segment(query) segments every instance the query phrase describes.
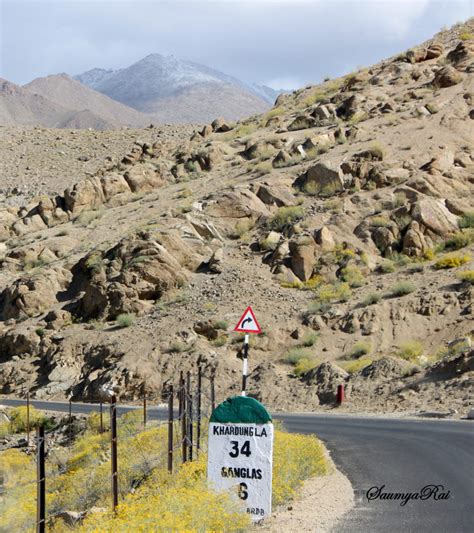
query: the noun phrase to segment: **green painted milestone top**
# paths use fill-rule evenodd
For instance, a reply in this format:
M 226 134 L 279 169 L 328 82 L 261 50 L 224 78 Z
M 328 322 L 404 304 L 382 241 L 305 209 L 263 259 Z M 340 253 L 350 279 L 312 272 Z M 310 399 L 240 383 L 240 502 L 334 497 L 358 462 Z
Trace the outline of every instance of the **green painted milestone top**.
M 244 423 L 265 424 L 272 421 L 271 416 L 260 402 L 253 398 L 245 396 L 238 396 L 229 398 L 215 408 L 211 415 L 210 422 L 225 423 Z

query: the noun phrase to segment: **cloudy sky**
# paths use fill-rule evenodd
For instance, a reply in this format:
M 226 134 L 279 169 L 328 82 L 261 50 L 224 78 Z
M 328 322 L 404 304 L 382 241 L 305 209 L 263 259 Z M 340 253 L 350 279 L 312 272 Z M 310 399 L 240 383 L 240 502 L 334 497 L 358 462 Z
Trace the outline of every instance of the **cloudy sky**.
M 37 77 L 60 72 L 76 74 L 95 67 L 110 68 L 125 67 L 151 53 L 173 54 L 178 57 L 205 64 L 246 81 L 269 85 L 275 88 L 294 88 L 346 73 L 359 66 L 365 66 L 422 42 L 444 27 L 474 16 L 474 0 L 259 0 L 180 1 L 80 0 L 45 1 L 41 0 L 0 0 L 0 76 L 21 85 Z

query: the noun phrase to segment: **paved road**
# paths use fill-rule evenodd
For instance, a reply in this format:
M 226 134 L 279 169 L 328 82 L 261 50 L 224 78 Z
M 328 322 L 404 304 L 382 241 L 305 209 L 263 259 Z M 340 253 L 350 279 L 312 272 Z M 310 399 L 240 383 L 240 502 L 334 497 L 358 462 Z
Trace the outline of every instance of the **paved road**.
M 461 533 L 474 531 L 474 422 L 462 421 L 390 419 L 318 414 L 277 414 L 274 418 L 282 420 L 289 430 L 302 433 L 314 433 L 326 443 L 338 468 L 350 479 L 355 492 L 356 506 L 337 527 L 337 532 L 366 533 L 374 532 L 395 533 L 427 532 Z M 384 485 L 383 493 L 418 493 L 425 485 L 444 485 L 444 492 L 449 491 L 449 499 L 412 500 L 402 507 L 399 501 L 379 499 L 368 500 L 366 494 L 371 487 L 380 487 Z M 68 403 L 32 401 L 37 408 L 67 411 Z M 74 403 L 73 411 L 86 413 L 98 409 L 97 405 Z M 163 409 L 151 408 L 149 418 L 165 418 L 167 413 Z M 15 405 L 24 404 L 23 400 L 0 400 L 0 404 Z M 124 412 L 134 407 L 121 407 L 119 411 Z M 315 509 L 315 526 L 317 526 L 317 509 Z

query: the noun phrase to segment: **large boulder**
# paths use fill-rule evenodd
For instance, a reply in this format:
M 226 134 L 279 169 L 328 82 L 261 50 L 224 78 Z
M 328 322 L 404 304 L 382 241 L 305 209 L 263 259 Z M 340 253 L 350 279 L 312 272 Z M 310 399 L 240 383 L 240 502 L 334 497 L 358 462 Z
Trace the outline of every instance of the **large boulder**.
M 262 184 L 257 191 L 257 196 L 267 205 L 275 205 L 279 207 L 286 206 L 292 206 L 296 205 L 296 199 L 289 188 L 290 187 L 267 184 Z
M 403 238 L 403 253 L 408 256 L 420 256 L 426 251 L 430 248 L 431 240 L 427 241 L 421 230 L 418 222 L 412 221 L 408 229 Z
M 314 236 L 315 241 L 321 248 L 324 252 L 333 250 L 335 247 L 335 241 L 331 231 L 327 227 L 323 226 L 315 231 Z
M 474 60 L 474 42 L 472 39 L 468 41 L 463 41 L 458 44 L 455 49 L 450 52 L 447 56 L 448 61 L 452 63 L 457 70 L 465 71 L 472 68 Z
M 109 201 L 113 197 L 119 194 L 131 192 L 130 188 L 127 182 L 123 176 L 117 173 L 113 173 L 105 176 L 101 177 L 101 183 L 104 194 L 105 201 Z
M 298 115 L 288 126 L 288 131 L 293 131 L 311 128 L 317 126 L 317 120 L 313 117 L 305 115 Z
M 83 295 L 80 301 L 79 314 L 85 318 L 115 318 L 122 313 L 134 313 L 141 314 L 150 309 L 154 302 L 162 296 L 167 290 L 183 286 L 189 279 L 189 271 L 186 267 L 196 267 L 202 262 L 186 245 L 177 234 L 155 236 L 146 233 L 126 238 L 105 253 L 93 252 L 79 262 L 79 269 L 82 273 L 82 287 Z
M 124 178 L 133 193 L 142 192 L 147 192 L 155 189 L 163 185 L 164 181 L 160 174 L 154 166 L 150 164 L 136 164 L 124 173 Z
M 435 176 L 438 173 L 444 173 L 452 169 L 454 165 L 455 155 L 453 151 L 448 149 L 445 149 L 433 157 L 430 161 L 423 165 L 420 169 L 425 171 Z
M 246 148 L 242 153 L 243 157 L 250 160 L 258 158 L 259 159 L 268 159 L 273 156 L 277 148 L 280 148 L 282 145 L 281 141 L 271 142 L 264 139 L 255 142 L 251 141 L 247 144 Z
M 77 183 L 71 188 L 66 189 L 64 192 L 64 199 L 66 210 L 76 214 L 83 210 L 92 209 L 101 205 L 105 202 L 105 197 L 100 178 L 95 177 Z
M 411 218 L 419 223 L 420 227 L 424 228 L 430 233 L 440 237 L 444 237 L 458 230 L 458 218 L 447 209 L 443 201 L 433 198 L 423 198 L 413 204 L 410 212 Z
M 6 241 L 11 237 L 12 231 L 12 227 L 18 218 L 17 216 L 16 216 L 8 210 L 0 210 L 0 242 Z
M 309 193 L 320 196 L 328 197 L 344 191 L 345 187 L 345 180 L 343 172 L 338 164 L 330 161 L 321 161 L 309 168 L 306 173 L 295 180 L 294 185 Z
M 459 84 L 462 80 L 462 74 L 452 66 L 446 66 L 441 69 L 437 71 L 432 81 L 432 86 L 439 88 L 447 88 Z
M 354 94 L 344 100 L 340 106 L 336 109 L 337 116 L 343 118 L 347 120 L 357 115 L 361 115 L 365 110 L 364 105 L 364 98 L 358 94 Z
M 220 117 L 214 120 L 211 125 L 213 131 L 217 133 L 226 132 L 231 130 L 232 129 L 232 125 L 227 122 L 224 118 Z
M 268 208 L 254 193 L 247 189 L 232 190 L 224 191 L 209 198 L 206 212 L 211 216 L 221 218 L 251 218 L 255 219 L 263 215 L 269 216 L 270 212 Z
M 409 50 L 406 54 L 406 58 L 409 63 L 417 63 L 432 59 L 439 57 L 443 53 L 444 49 L 442 43 L 434 42 L 426 48 L 418 48 Z
M 11 318 L 18 319 L 22 319 L 34 316 L 41 313 L 48 308 L 57 303 L 57 294 L 66 289 L 71 278 L 70 272 L 60 268 L 56 268 L 26 276 L 20 278 L 15 281 L 2 292 L 0 299 L 0 316 L 4 321 Z
M 307 384 L 315 387 L 318 396 L 321 403 L 326 403 L 335 402 L 337 390 L 338 385 L 344 384 L 348 377 L 348 373 L 336 365 L 330 362 L 324 362 L 315 368 L 307 372 L 303 376 L 303 381 Z
M 26 216 L 20 219 L 14 223 L 12 228 L 16 235 L 21 236 L 32 232 L 41 231 L 47 228 L 47 227 L 44 221 L 37 211 L 37 209 L 35 209 Z
M 15 356 L 19 357 L 28 356 L 34 356 L 38 355 L 40 350 L 41 338 L 35 331 L 36 330 L 32 327 L 19 326 L 1 333 L 0 334 L 0 354 L 3 361 L 10 359 Z
M 310 237 L 306 237 L 289 243 L 290 260 L 291 268 L 295 275 L 302 281 L 306 281 L 310 279 L 313 272 L 315 261 L 315 252 L 316 248 L 314 240 Z
M 39 214 L 44 222 L 48 227 L 52 227 L 59 224 L 66 223 L 69 221 L 69 216 L 64 209 L 64 202 L 62 197 L 59 196 L 55 198 L 47 198 L 41 199 L 38 205 L 38 210 Z

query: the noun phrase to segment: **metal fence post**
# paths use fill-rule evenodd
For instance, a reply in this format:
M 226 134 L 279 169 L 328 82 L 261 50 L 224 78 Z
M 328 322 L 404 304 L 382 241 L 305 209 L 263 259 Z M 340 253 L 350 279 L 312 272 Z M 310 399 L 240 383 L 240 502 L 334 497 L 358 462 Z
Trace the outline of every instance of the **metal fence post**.
M 143 392 L 143 423 L 145 429 L 147 422 L 147 405 L 146 390 L 146 386 L 144 383 Z
M 118 475 L 117 452 L 117 419 L 116 396 L 112 394 L 111 401 L 110 413 L 111 417 L 111 463 L 112 485 L 113 510 L 115 511 L 118 504 Z
M 103 425 L 103 404 L 101 400 L 100 403 L 100 433 L 102 434 L 104 430 Z
M 216 406 L 215 391 L 214 375 L 212 375 L 210 379 L 211 393 L 211 404 L 212 410 L 214 410 Z
M 44 533 L 46 525 L 46 514 L 45 487 L 46 483 L 45 476 L 45 444 L 44 427 L 40 425 L 37 429 L 36 437 L 37 441 L 37 520 L 36 529 L 37 533 Z
M 181 398 L 181 422 L 182 444 L 182 462 L 185 463 L 187 458 L 187 437 L 186 404 L 187 399 L 186 396 L 186 391 L 184 379 L 182 379 L 181 382 L 180 392 Z
M 188 411 L 189 415 L 188 416 L 189 426 L 188 435 L 189 439 L 188 446 L 188 457 L 189 461 L 193 461 L 193 395 L 189 392 L 188 403 Z
M 30 394 L 28 390 L 27 394 L 26 405 L 26 424 L 27 442 L 27 446 L 29 446 L 30 442 Z
M 68 446 L 70 447 L 72 443 L 72 401 L 70 398 L 69 403 L 69 410 L 68 429 Z
M 198 371 L 197 394 L 197 425 L 196 446 L 197 454 L 199 454 L 200 447 L 201 433 L 201 404 L 202 382 L 202 375 L 201 368 L 202 367 L 198 366 Z
M 170 385 L 169 389 L 168 404 L 168 470 L 171 475 L 173 468 L 173 385 Z

